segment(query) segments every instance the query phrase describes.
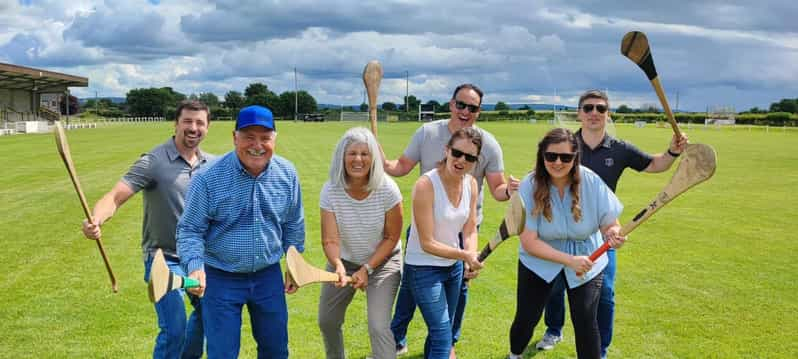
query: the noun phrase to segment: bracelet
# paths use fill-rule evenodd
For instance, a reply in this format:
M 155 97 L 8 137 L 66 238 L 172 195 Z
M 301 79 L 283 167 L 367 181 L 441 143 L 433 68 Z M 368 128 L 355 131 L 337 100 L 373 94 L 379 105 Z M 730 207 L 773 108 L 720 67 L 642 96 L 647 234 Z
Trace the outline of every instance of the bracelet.
M 670 150 L 670 147 L 667 151 L 667 153 L 671 156 L 675 158 L 680 156 L 681 153 L 675 153 Z

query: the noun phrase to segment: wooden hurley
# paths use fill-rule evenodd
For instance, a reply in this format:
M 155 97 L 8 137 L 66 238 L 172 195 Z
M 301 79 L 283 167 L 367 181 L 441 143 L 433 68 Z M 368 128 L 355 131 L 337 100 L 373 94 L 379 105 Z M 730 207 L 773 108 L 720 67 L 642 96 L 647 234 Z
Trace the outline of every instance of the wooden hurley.
M 155 253 L 150 270 L 150 278 L 148 284 L 148 294 L 151 302 L 156 303 L 160 301 L 163 296 L 171 290 L 183 288 L 192 288 L 199 287 L 200 283 L 194 279 L 178 275 L 170 271 L 164 257 L 162 250 L 158 249 Z
M 651 203 L 643 209 L 629 222 L 624 225 L 620 231 L 620 236 L 626 236 L 655 213 L 678 196 L 694 186 L 707 180 L 713 176 L 716 168 L 716 154 L 714 149 L 710 146 L 702 144 L 689 144 L 682 155 L 682 159 L 676 171 L 670 181 Z M 591 261 L 595 261 L 604 253 L 609 249 L 609 242 L 605 241 L 603 245 L 595 251 L 590 256 Z
M 85 215 L 90 224 L 94 224 L 93 218 L 78 178 L 71 155 L 65 132 L 59 121 L 55 121 L 55 138 L 58 151 L 66 167 L 79 199 Z M 114 293 L 118 292 L 118 287 L 116 279 L 106 254 L 104 248 L 101 238 L 95 240 L 111 281 L 112 289 Z
M 380 63 L 376 60 L 371 60 L 365 67 L 363 73 L 363 81 L 366 88 L 369 104 L 369 114 L 371 130 L 375 137 L 377 136 L 377 100 L 380 84 L 383 77 L 383 71 Z
M 523 230 L 525 222 L 525 213 L 522 201 L 517 191 L 511 197 L 504 217 L 495 235 L 483 249 L 477 259 L 482 262 L 501 244 L 509 237 L 519 235 Z
M 296 249 L 294 246 L 290 246 L 286 254 L 287 274 L 287 278 L 295 283 L 299 288 L 310 284 L 324 282 L 338 282 L 339 276 L 335 273 L 330 272 L 317 268 L 306 262 L 300 253 Z
M 653 87 L 665 112 L 673 130 L 677 137 L 681 137 L 681 132 L 672 112 L 657 74 L 647 38 L 643 32 L 635 31 L 630 31 L 623 37 L 621 45 L 621 53 L 639 66 L 645 72 Z

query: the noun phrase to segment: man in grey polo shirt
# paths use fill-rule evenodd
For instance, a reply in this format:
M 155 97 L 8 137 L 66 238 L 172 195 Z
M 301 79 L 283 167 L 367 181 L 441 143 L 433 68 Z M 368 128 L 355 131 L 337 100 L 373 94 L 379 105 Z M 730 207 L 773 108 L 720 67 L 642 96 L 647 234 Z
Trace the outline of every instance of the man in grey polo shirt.
M 402 156 L 396 160 L 389 160 L 383 155 L 385 172 L 395 177 L 407 175 L 420 161 L 420 174 L 424 174 L 436 167 L 439 161 L 445 158 L 445 147 L 454 132 L 462 128 L 475 127 L 482 136 L 482 149 L 477 163 L 472 172 L 478 184 L 479 196 L 477 207 L 477 225 L 482 222 L 483 182 L 487 179 L 489 190 L 494 199 L 498 201 L 507 201 L 513 191 L 517 190 L 520 181 L 509 175 L 509 181 L 505 181 L 502 149 L 492 134 L 474 125 L 479 116 L 483 94 L 482 90 L 472 84 L 462 84 L 456 88 L 449 103 L 451 114 L 450 119 L 434 121 L 423 125 L 415 133 Z M 406 335 L 407 327 L 413 316 L 416 305 L 403 281 L 398 295 L 396 307 L 391 327 L 397 344 L 397 352 L 401 354 L 406 352 Z M 459 338 L 462 319 L 467 299 L 467 286 L 464 281 L 455 314 L 452 331 L 454 345 Z M 471 278 L 467 272 L 463 278 Z M 451 355 L 455 355 L 453 346 Z
M 210 123 L 210 111 L 206 105 L 197 101 L 184 101 L 177 107 L 174 136 L 140 157 L 118 183 L 95 204 L 93 214 L 96 225 L 83 221 L 83 232 L 86 237 L 95 240 L 101 236 L 101 226 L 113 216 L 117 209 L 138 191 L 144 191 L 144 210 L 142 234 L 142 246 L 145 269 L 144 280 L 148 280 L 154 252 L 162 248 L 169 270 L 181 275 L 186 275 L 177 256 L 175 235 L 177 222 L 183 211 L 185 194 L 192 175 L 201 167 L 205 166 L 212 156 L 200 150 L 199 145 L 205 137 Z M 153 358 L 198 358 L 202 357 L 204 336 L 198 297 L 190 296 L 194 310 L 187 322 L 183 291 L 170 291 L 155 305 L 160 331 L 156 339 L 153 354 Z

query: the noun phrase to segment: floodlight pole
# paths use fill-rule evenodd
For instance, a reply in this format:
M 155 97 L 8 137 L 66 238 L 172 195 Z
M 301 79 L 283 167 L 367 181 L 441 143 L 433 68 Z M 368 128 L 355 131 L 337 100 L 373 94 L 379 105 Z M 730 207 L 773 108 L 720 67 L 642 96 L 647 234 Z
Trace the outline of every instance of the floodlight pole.
M 298 89 L 297 76 L 296 67 L 294 67 L 294 71 L 295 89 L 295 104 L 294 119 L 295 123 L 297 121 L 298 111 Z

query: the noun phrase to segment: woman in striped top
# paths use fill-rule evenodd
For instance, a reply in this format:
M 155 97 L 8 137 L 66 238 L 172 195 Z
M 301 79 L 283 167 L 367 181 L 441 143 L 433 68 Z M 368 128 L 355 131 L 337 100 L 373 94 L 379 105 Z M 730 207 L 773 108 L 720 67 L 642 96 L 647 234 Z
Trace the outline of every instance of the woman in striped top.
M 351 129 L 344 134 L 338 143 L 332 159 L 328 181 L 324 184 L 320 197 L 322 240 L 324 252 L 328 260 L 327 269 L 338 274 L 340 279 L 336 284 L 325 283 L 321 290 L 318 321 L 324 339 L 326 358 L 346 358 L 341 327 L 344 321 L 346 310 L 357 289 L 365 290 L 367 296 L 368 328 L 374 358 L 396 358 L 395 342 L 390 328 L 391 310 L 401 278 L 401 251 L 400 236 L 402 225 L 402 196 L 397 184 L 383 172 L 381 154 L 375 137 L 365 128 L 359 127 Z M 351 275 L 351 283 L 346 277 Z

